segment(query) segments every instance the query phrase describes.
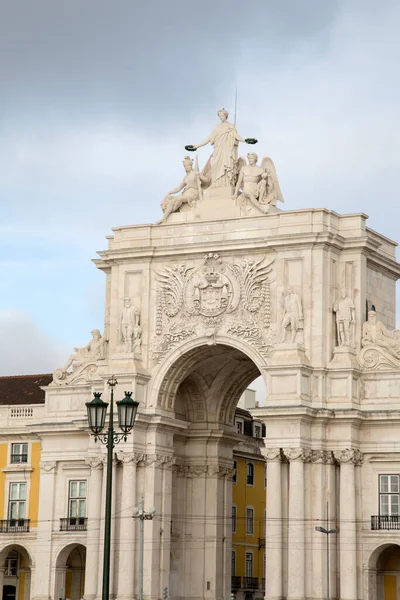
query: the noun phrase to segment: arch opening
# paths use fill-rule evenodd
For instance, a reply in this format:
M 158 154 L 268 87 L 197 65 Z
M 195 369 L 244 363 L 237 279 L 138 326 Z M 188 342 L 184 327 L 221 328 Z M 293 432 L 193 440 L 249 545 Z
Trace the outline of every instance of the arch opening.
M 29 600 L 30 596 L 31 578 L 31 565 L 32 563 L 30 554 L 26 548 L 18 544 L 9 544 L 2 549 L 0 553 L 0 566 L 4 571 L 2 595 L 2 600 Z
M 369 559 L 370 589 L 369 597 L 378 600 L 400 600 L 400 595 L 398 591 L 400 588 L 400 545 L 393 543 L 387 543 L 380 546 L 374 550 Z
M 194 423 L 228 425 L 233 425 L 235 410 L 240 397 L 250 383 L 260 376 L 260 370 L 249 356 L 237 348 L 222 344 L 215 344 L 193 348 L 178 358 L 167 372 L 160 387 L 158 404 L 167 410 L 174 411 L 175 417 Z
M 71 600 L 80 600 L 84 594 L 86 559 L 86 547 L 78 543 L 73 543 L 62 548 L 58 554 L 56 562 L 55 598 L 67 598 Z

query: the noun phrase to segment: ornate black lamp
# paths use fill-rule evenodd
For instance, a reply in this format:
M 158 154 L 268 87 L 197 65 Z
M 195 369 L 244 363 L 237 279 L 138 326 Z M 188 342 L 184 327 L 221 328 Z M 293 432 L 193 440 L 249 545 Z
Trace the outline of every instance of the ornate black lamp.
M 116 444 L 122 440 L 127 441 L 127 436 L 132 429 L 134 425 L 137 413 L 139 402 L 132 399 L 132 392 L 125 392 L 125 397 L 121 400 L 117 402 L 118 420 L 119 427 L 123 433 L 119 433 L 114 430 L 114 387 L 118 384 L 114 376 L 107 382 L 111 390 L 110 397 L 110 409 L 107 433 L 102 433 L 105 425 L 108 404 L 101 399 L 101 393 L 95 391 L 93 401 L 86 403 L 89 426 L 96 441 L 98 439 L 107 446 L 107 468 L 106 491 L 105 522 L 104 547 L 103 574 L 102 600 L 109 600 L 110 574 L 111 520 L 112 485 L 112 472 L 113 450 Z

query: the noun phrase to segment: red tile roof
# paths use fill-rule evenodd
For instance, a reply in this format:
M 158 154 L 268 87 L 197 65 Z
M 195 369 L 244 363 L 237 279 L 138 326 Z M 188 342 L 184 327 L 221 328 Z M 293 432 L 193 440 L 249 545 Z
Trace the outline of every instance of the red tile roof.
M 45 395 L 44 391 L 40 389 L 40 386 L 47 386 L 52 380 L 53 374 L 36 374 L 34 375 L 4 376 L 0 377 L 0 405 L 13 405 L 36 404 L 44 404 L 45 400 Z

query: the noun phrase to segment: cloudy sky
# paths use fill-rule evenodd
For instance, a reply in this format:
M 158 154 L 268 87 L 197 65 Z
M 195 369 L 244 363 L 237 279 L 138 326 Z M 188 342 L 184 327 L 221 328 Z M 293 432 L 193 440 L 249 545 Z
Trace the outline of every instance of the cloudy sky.
M 237 126 L 242 137 L 258 137 L 258 153 L 274 158 L 287 208 L 325 207 L 341 212 L 366 212 L 370 217 L 369 226 L 399 240 L 398 178 L 400 171 L 399 125 L 400 3 L 396 0 L 244 0 L 187 2 L 179 0 L 0 0 L 0 370 L 0 374 L 47 372 L 61 365 L 74 346 L 87 343 L 91 328 L 103 329 L 104 277 L 89 260 L 106 246 L 105 237 L 115 225 L 154 222 L 160 215 L 159 203 L 167 191 L 181 180 L 185 144 L 201 142 L 217 123 L 216 110 L 223 106 L 233 112 L 236 85 L 238 89 Z M 203 165 L 210 151 L 201 148 L 199 159 Z

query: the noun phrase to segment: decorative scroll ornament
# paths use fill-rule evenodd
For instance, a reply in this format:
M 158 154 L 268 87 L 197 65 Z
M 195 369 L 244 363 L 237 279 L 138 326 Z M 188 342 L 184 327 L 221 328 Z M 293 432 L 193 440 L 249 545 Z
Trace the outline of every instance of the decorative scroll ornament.
M 158 276 L 159 286 L 157 296 L 156 321 L 156 334 L 152 341 L 153 359 L 157 361 L 167 352 L 181 342 L 192 337 L 204 335 L 212 338 L 218 332 L 231 334 L 257 347 L 259 351 L 267 353 L 275 340 L 275 330 L 271 329 L 270 301 L 270 286 L 273 257 L 264 256 L 256 260 L 245 260 L 240 263 L 225 263 L 217 253 L 207 253 L 201 266 L 191 268 L 184 265 L 166 267 Z
M 351 463 L 356 466 L 360 466 L 363 462 L 363 455 L 361 451 L 357 449 L 346 449 L 334 452 L 334 455 L 337 461 L 341 464 Z
M 103 467 L 104 460 L 104 456 L 100 455 L 92 455 L 94 456 L 90 456 L 86 457 L 85 462 L 92 470 L 98 469 Z
M 55 461 L 40 461 L 39 464 L 40 469 L 45 472 L 48 473 L 49 473 L 56 470 L 57 464 L 57 462 Z

